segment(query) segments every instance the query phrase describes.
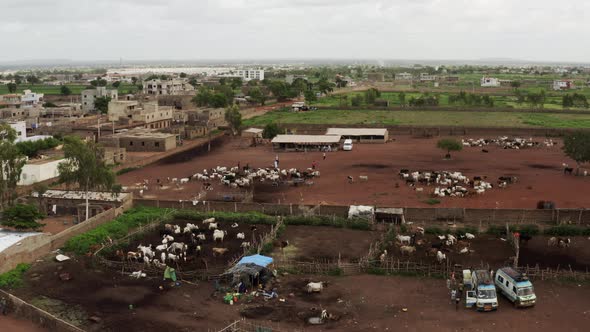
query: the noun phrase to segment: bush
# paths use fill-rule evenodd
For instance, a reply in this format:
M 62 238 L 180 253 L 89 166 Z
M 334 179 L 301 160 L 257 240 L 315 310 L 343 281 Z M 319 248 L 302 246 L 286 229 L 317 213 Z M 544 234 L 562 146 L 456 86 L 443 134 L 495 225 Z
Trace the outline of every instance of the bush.
M 36 221 L 41 219 L 45 216 L 41 213 L 40 213 L 37 207 L 33 205 L 25 204 L 17 204 L 11 207 L 6 208 L 2 214 L 2 220 L 0 220 L 0 224 L 7 227 L 14 228 L 18 230 L 25 230 L 30 229 L 35 230 L 45 225 Z
M 64 246 L 64 251 L 73 252 L 77 254 L 84 254 L 90 251 L 91 247 L 106 241 L 108 237 L 114 240 L 124 237 L 132 229 L 150 222 L 159 218 L 166 216 L 165 220 L 170 220 L 173 214 L 169 214 L 170 210 L 166 209 L 139 207 L 127 211 L 122 215 L 110 222 L 102 225 L 88 232 L 75 236 L 68 240 Z
M 17 265 L 15 269 L 9 271 L 3 274 L 0 274 L 0 288 L 15 288 L 19 287 L 23 285 L 23 276 L 26 271 L 30 269 L 31 265 L 22 263 Z
M 330 276 L 340 276 L 344 275 L 344 271 L 340 268 L 336 267 L 327 271 L 326 274 Z
M 433 227 L 426 227 L 425 230 L 425 234 L 429 234 L 438 235 L 446 234 L 447 232 L 441 228 L 436 226 L 431 226 Z
M 434 198 L 430 198 L 424 201 L 423 202 L 427 204 L 432 205 L 440 204 L 442 202 L 439 200 Z
M 583 228 L 571 225 L 560 225 L 545 229 L 544 235 L 557 236 L 586 236 L 590 235 L 590 228 Z
M 25 141 L 17 143 L 16 144 L 17 149 L 24 155 L 30 158 L 36 157 L 39 151 L 45 150 L 52 149 L 56 147 L 62 143 L 62 141 L 55 138 L 52 137 L 41 140 L 33 141 Z

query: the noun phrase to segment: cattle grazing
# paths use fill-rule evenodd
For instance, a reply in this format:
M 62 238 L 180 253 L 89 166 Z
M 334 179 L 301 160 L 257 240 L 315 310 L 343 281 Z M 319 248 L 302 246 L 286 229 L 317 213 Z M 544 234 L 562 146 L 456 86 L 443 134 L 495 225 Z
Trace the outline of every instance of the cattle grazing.
M 305 289 L 307 293 L 320 292 L 322 291 L 324 287 L 327 287 L 327 282 L 311 282 L 307 284 Z

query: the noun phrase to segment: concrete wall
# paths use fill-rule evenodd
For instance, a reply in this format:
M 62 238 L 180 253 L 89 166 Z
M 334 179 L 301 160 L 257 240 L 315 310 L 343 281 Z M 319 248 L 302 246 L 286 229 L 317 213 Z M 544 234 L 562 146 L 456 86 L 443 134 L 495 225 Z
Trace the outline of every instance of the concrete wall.
M 121 207 L 108 210 L 85 221 L 69 228 L 57 234 L 53 235 L 46 233 L 36 236 L 28 237 L 19 242 L 21 245 L 13 245 L 0 253 L 0 274 L 15 268 L 18 263 L 31 263 L 49 254 L 50 252 L 62 247 L 71 238 L 76 235 L 84 233 L 112 220 L 125 211 L 130 208 L 133 204 L 131 199 L 123 203 Z
M 59 159 L 61 160 L 50 161 L 43 163 L 27 164 L 23 167 L 20 179 L 17 185 L 30 185 L 35 183 L 44 181 L 59 176 L 58 167 L 59 164 L 65 161 L 65 159 Z
M 10 312 L 13 312 L 18 318 L 30 321 L 41 327 L 51 331 L 80 332 L 85 331 L 71 324 L 66 322 L 43 310 L 30 304 L 19 298 L 0 289 L 0 296 L 7 298 Z

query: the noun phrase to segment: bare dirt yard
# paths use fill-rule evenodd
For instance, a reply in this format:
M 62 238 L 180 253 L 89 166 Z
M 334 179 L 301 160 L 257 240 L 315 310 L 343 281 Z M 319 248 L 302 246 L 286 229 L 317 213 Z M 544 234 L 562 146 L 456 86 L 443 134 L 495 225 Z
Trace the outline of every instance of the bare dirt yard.
M 231 321 L 246 317 L 253 322 L 286 330 L 333 331 L 394 331 L 401 330 L 424 331 L 455 331 L 459 330 L 494 331 L 500 330 L 541 331 L 585 331 L 590 321 L 590 287 L 586 284 L 545 282 L 534 281 L 538 302 L 536 307 L 524 310 L 516 309 L 504 298 L 500 298 L 498 312 L 479 313 L 463 308 L 456 310 L 449 302 L 449 294 L 444 280 L 403 277 L 392 277 L 365 275 L 344 277 L 281 275 L 273 283 L 280 297 L 266 301 L 261 297 L 246 298 L 232 306 L 222 303 L 223 292 L 215 292 L 213 282 L 185 283 L 178 287 L 171 286 L 169 282 L 162 282 L 159 276 L 140 280 L 99 268 L 86 261 L 71 260 L 62 263 L 52 262 L 37 263 L 26 275 L 27 287 L 17 290 L 17 295 L 74 321 L 88 331 L 204 331 L 220 329 Z M 318 313 L 319 308 L 326 309 L 332 318 L 320 326 L 306 325 L 305 319 Z M 328 281 L 328 286 L 320 293 L 308 294 L 302 290 L 308 281 Z M 61 281 L 57 274 L 68 272 L 73 276 L 70 281 Z M 95 323 L 87 319 L 95 316 Z
M 200 150 L 183 154 L 182 158 L 172 159 L 121 175 L 118 180 L 125 186 L 132 186 L 146 179 L 152 184 L 144 194 L 145 198 L 193 200 L 202 190 L 203 182 L 193 181 L 178 186 L 165 182 L 167 177 L 176 178 L 188 177 L 207 168 L 226 166 L 272 167 L 275 156 L 279 156 L 280 168 L 296 168 L 303 170 L 310 167 L 315 160 L 321 177 L 313 179 L 313 185 L 296 187 L 285 184 L 275 187 L 270 184 L 256 185 L 254 191 L 254 202 L 292 203 L 348 205 L 353 204 L 374 204 L 384 206 L 410 207 L 429 206 L 425 202 L 434 190 L 434 186 L 425 187 L 423 192 L 417 192 L 397 176 L 401 168 L 413 171 L 458 171 L 471 178 L 478 175 L 495 185 L 499 176 L 516 176 L 519 181 L 503 189 L 494 187 L 481 195 L 472 195 L 464 198 L 454 197 L 440 198 L 440 207 L 501 208 L 535 208 L 540 200 L 554 201 L 557 208 L 579 208 L 587 206 L 587 198 L 590 193 L 590 177 L 564 175 L 562 164 L 576 165 L 561 151 L 561 142 L 551 148 L 543 146 L 518 150 L 506 149 L 493 145 L 487 146 L 488 153 L 483 153 L 480 148 L 465 147 L 461 152 L 452 153 L 452 160 L 444 160 L 444 152 L 436 148 L 437 138 L 415 138 L 408 136 L 400 136 L 386 144 L 355 144 L 352 151 L 329 152 L 324 161 L 321 152 L 275 152 L 269 144 L 250 148 L 248 140 L 235 139 L 214 147 L 210 153 Z M 212 183 L 215 190 L 210 194 L 227 192 L 228 188 L 216 180 Z M 163 190 L 156 185 L 157 178 L 163 183 Z M 348 183 L 347 176 L 355 177 L 354 183 Z M 358 180 L 361 175 L 368 176 L 368 181 Z M 544 138 L 535 138 L 540 142 Z

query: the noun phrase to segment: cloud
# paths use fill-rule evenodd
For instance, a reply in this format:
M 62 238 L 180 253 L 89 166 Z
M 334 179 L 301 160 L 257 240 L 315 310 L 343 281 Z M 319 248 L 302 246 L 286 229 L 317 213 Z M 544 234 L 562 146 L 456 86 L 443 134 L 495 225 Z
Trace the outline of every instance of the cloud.
M 343 58 L 407 59 L 471 59 L 503 57 L 539 60 L 585 61 L 590 58 L 590 44 L 584 42 L 590 30 L 590 23 L 584 16 L 590 9 L 590 3 L 582 0 L 556 2 L 552 0 L 403 0 L 170 0 L 165 2 L 153 0 L 21 0 L 4 3 L 0 12 L 0 31 L 4 39 L 0 61 L 42 58 L 68 58 L 76 60 L 109 59 L 196 59 Z

